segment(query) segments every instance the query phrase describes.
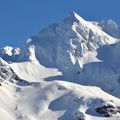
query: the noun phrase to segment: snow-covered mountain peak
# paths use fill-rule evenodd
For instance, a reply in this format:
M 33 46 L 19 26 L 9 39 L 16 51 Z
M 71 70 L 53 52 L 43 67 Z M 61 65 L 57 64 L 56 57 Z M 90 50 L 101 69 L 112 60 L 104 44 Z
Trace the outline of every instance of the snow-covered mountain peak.
M 3 54 L 8 54 L 10 57 L 12 54 L 13 47 L 9 46 L 5 46 L 7 47 L 3 47 L 2 50 Z
M 120 38 L 120 28 L 116 22 L 111 19 L 107 19 L 109 20 L 103 21 L 103 20 L 98 23 L 98 27 L 99 25 L 102 29 L 104 31 L 108 34 L 116 38 Z
M 116 32 L 119 28 L 119 27 L 116 22 L 111 19 L 107 19 L 109 20 L 99 22 L 101 23 L 101 26 L 102 24 L 104 28 L 106 26 L 107 28 L 108 26 L 110 30 L 114 30 Z
M 82 18 L 77 14 L 74 12 L 70 13 L 65 19 L 58 23 L 53 24 L 42 30 L 37 35 L 33 36 L 27 40 L 26 44 L 21 51 L 20 55 L 19 56 L 18 61 L 38 61 L 43 65 L 47 67 L 55 67 L 57 68 L 64 73 L 70 73 L 71 71 L 71 75 L 74 74 L 74 71 L 81 71 L 81 70 L 85 64 L 92 62 L 100 61 L 97 57 L 96 58 L 97 54 L 96 50 L 100 47 L 101 47 L 105 45 L 109 45 L 117 42 L 118 40 L 105 33 L 105 32 L 101 30 L 95 25 L 91 22 L 87 21 Z
M 20 50 L 19 48 L 14 48 L 10 46 L 6 46 L 2 48 L 0 48 L 0 58 L 1 56 L 4 60 L 9 61 L 16 61 L 18 54 L 19 56 Z
M 3 55 L 5 54 L 9 56 L 12 56 L 14 53 L 14 55 L 18 55 L 20 53 L 20 49 L 18 48 L 14 48 L 10 46 L 6 46 L 2 48 L 0 48 L 0 54 L 4 54 Z
M 105 33 L 104 30 L 100 29 L 92 22 L 91 22 L 84 20 L 81 16 L 80 17 L 77 13 L 73 12 L 71 13 L 64 19 L 63 23 L 71 27 L 74 32 L 75 30 L 76 34 L 77 32 L 79 36 L 81 36 L 86 39 L 90 39 L 87 37 L 90 37 L 93 33 L 93 36 L 99 35 L 97 36 L 103 36 L 105 38 L 104 41 L 105 42 L 107 42 L 109 44 L 115 43 L 116 41 L 115 39 L 110 36 L 111 34 L 110 35 L 108 34 Z M 113 24 L 109 26 L 114 26 L 110 28 L 112 29 L 113 27 L 117 29 L 117 25 L 114 23 L 116 22 L 108 21 L 108 24 Z M 108 39 L 110 40 L 107 40 Z
M 64 19 L 65 21 L 70 23 L 71 21 L 71 23 L 76 22 L 84 22 L 85 20 L 83 18 L 73 11 L 74 12 L 69 13 L 67 17 Z

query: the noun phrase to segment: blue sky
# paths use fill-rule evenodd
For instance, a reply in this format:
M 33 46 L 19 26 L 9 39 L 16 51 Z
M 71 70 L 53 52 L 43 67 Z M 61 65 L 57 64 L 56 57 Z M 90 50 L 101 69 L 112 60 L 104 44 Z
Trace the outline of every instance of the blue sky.
M 30 36 L 35 34 L 41 30 L 43 28 L 52 23 L 57 22 L 64 18 L 69 13 L 72 11 L 76 12 L 85 19 L 88 20 L 99 20 L 97 21 L 104 20 L 110 18 L 114 20 L 118 23 L 120 22 L 120 0 L 0 0 L 0 46 L 11 45 L 15 47 L 17 47 L 22 46 L 26 39 Z

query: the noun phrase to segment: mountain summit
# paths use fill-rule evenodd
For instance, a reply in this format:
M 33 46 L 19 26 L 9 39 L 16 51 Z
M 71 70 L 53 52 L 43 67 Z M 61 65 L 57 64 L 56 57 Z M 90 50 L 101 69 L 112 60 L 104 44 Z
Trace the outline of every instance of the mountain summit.
M 74 11 L 68 14 L 68 16 L 63 20 L 66 20 L 68 22 L 81 22 L 79 21 L 84 22 L 85 20 L 76 13 Z
M 21 49 L 15 49 L 8 46 L 0 49 L 0 115 L 2 120 L 70 120 L 107 120 L 120 120 L 120 60 L 119 62 L 120 56 L 119 28 L 116 23 L 110 20 L 106 22 L 107 21 L 96 22 L 91 21 L 87 21 L 74 12 L 72 12 L 60 22 L 52 24 L 42 30 L 37 34 L 28 38 L 26 42 Z
M 115 43 L 118 41 L 117 39 L 112 37 L 101 30 L 95 25 L 90 22 L 86 21 L 74 12 L 73 12 L 67 16 L 63 21 L 51 25 L 46 28 L 38 33 L 37 35 L 33 36 L 27 40 L 27 42 L 25 46 L 21 51 L 20 55 L 18 59 L 20 61 L 24 61 L 28 60 L 33 61 L 37 60 L 42 64 L 46 66 L 56 67 L 60 69 L 63 72 L 73 72 L 76 64 L 78 63 L 80 69 L 82 69 L 83 65 L 89 62 L 93 61 L 93 56 L 96 61 L 97 59 L 95 53 L 98 48 L 103 46 L 106 45 Z M 87 58 L 89 57 L 92 55 L 91 59 Z M 89 60 L 89 61 L 86 60 L 90 59 Z

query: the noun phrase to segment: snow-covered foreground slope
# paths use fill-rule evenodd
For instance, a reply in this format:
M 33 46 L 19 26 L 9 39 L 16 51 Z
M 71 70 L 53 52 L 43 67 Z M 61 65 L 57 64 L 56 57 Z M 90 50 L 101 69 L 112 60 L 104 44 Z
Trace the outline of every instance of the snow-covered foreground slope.
M 24 46 L 20 50 L 16 51 L 11 47 L 6 47 L 0 50 L 0 56 L 3 58 L 0 58 L 0 119 L 5 120 L 98 120 L 120 120 L 120 54 L 120 49 L 119 34 L 119 29 L 114 22 L 109 21 L 105 24 L 106 23 L 101 23 L 87 21 L 82 18 L 74 12 L 73 12 L 60 22 L 51 25 L 41 31 L 36 35 L 29 38 Z M 5 61 L 15 61 L 8 63 Z M 111 37 L 113 36 L 117 38 Z
M 2 85 L 0 88 L 0 93 L 1 97 L 0 102 L 0 113 L 3 120 L 83 120 L 79 118 L 82 117 L 86 120 L 95 120 L 97 119 L 102 120 L 106 120 L 108 119 L 104 117 L 96 112 L 95 109 L 104 105 L 111 105 L 120 107 L 119 106 L 120 100 L 106 93 L 99 88 L 98 87 L 77 85 L 73 83 L 60 81 L 56 81 L 52 82 L 37 82 L 32 84 L 32 85 L 24 87 L 22 86 L 16 86 L 12 84 L 8 84 L 2 83 Z M 113 114 L 113 117 L 111 117 L 107 120 L 120 120 L 120 116 L 119 112 L 117 114 Z

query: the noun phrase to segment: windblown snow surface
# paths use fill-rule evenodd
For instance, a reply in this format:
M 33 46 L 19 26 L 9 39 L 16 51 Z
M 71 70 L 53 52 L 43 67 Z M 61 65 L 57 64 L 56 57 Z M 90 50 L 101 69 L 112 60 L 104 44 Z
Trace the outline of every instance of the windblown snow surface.
M 0 50 L 0 116 L 0 120 L 120 120 L 120 56 L 119 27 L 114 21 L 110 20 L 106 22 L 93 22 L 87 21 L 82 18 L 74 12 L 71 12 L 65 19 L 58 23 L 55 23 L 42 30 L 36 35 L 29 38 L 24 46 L 20 49 L 15 49 L 11 47 L 5 47 Z

